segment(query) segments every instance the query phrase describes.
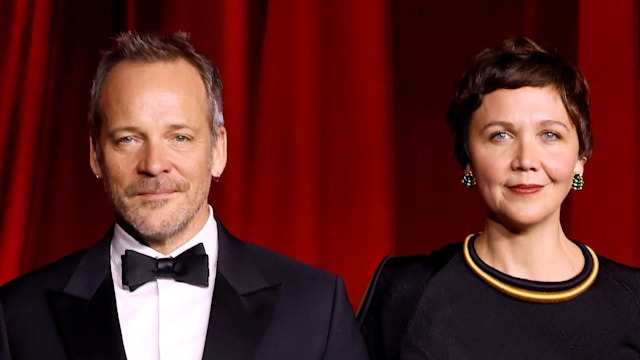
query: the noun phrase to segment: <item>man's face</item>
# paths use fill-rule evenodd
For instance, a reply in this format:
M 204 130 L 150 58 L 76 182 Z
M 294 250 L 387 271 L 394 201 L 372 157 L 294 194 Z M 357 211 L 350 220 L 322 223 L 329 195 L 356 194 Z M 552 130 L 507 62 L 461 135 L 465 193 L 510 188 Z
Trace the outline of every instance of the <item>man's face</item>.
M 207 200 L 211 176 L 220 176 L 226 162 L 226 133 L 223 127 L 214 147 L 207 115 L 207 107 L 205 87 L 196 69 L 183 59 L 170 62 L 149 63 L 125 61 L 115 66 L 106 79 L 101 105 L 104 117 L 98 144 L 100 151 L 91 144 L 91 165 L 94 172 L 104 178 L 106 190 L 114 205 L 119 223 L 136 236 L 161 252 L 170 252 L 195 235 L 205 223 L 208 216 Z

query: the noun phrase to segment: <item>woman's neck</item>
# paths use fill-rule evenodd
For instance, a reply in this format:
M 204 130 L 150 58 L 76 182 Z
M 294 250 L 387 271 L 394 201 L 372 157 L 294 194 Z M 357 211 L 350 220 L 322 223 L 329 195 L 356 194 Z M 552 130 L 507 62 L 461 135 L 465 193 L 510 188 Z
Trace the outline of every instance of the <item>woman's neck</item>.
M 580 249 L 565 236 L 559 221 L 551 224 L 542 224 L 516 232 L 510 230 L 498 222 L 488 219 L 484 230 L 475 241 L 475 249 L 479 257 L 490 266 L 504 273 L 514 277 L 530 280 L 551 282 L 568 280 L 580 273 L 584 266 L 584 258 Z

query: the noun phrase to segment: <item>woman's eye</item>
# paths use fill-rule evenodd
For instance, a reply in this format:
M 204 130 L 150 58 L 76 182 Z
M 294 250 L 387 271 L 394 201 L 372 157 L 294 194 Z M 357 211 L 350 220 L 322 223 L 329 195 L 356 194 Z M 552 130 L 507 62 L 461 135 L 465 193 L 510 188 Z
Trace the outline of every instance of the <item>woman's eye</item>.
M 491 139 L 496 140 L 504 140 L 508 139 L 509 136 L 507 132 L 499 132 L 492 134 Z
M 545 132 L 543 133 L 543 137 L 547 140 L 552 140 L 560 138 L 560 136 L 554 132 L 548 131 L 550 132 Z

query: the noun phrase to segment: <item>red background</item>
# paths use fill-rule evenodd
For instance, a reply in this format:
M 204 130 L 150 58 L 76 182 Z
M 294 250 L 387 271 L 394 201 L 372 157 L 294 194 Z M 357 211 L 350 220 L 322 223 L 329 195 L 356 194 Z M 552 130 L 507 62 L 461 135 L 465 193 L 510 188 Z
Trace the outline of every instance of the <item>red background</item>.
M 229 163 L 220 183 L 213 184 L 210 200 L 218 217 L 238 236 L 344 276 L 352 303 L 357 304 L 375 267 L 384 255 L 427 252 L 482 228 L 485 211 L 476 193 L 460 186 L 461 171 L 456 164 L 444 115 L 454 84 L 475 53 L 512 35 L 523 34 L 569 58 L 583 70 L 592 88 L 592 111 L 595 151 L 585 170 L 585 190 L 572 194 L 564 204 L 563 223 L 568 236 L 587 243 L 606 257 L 631 265 L 640 266 L 640 199 L 639 180 L 640 139 L 639 10 L 637 0 L 598 1 L 512 0 L 459 1 L 385 0 L 175 0 L 27 0 L 0 2 L 0 283 L 96 242 L 114 219 L 102 186 L 89 169 L 86 119 L 91 78 L 102 51 L 110 46 L 110 38 L 122 30 L 173 32 L 179 30 L 191 32 L 194 44 L 219 66 L 224 84 L 225 119 L 229 137 Z

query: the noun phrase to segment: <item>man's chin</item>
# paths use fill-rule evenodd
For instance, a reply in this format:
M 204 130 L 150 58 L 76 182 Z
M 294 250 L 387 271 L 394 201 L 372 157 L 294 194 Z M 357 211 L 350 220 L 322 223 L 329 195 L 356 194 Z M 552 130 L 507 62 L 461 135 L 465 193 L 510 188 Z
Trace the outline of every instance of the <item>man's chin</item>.
M 168 205 L 170 201 L 170 197 L 146 197 L 138 200 L 138 204 L 135 206 L 140 210 L 146 210 L 150 211 L 159 210 L 164 208 Z
M 183 203 L 167 199 L 147 201 L 138 201 L 141 199 L 128 199 L 125 203 L 121 202 L 116 210 L 116 214 L 118 222 L 129 234 L 146 243 L 161 243 L 176 236 L 190 226 L 198 212 L 190 208 Z
M 126 213 L 120 212 L 117 213 L 118 222 L 125 230 L 133 235 L 147 239 L 161 239 L 170 237 L 180 232 L 185 226 L 184 221 L 180 221 L 179 217 L 175 211 L 169 211 L 169 209 L 162 209 L 145 207 L 143 208 L 137 208 L 134 214 L 130 212 Z
M 149 244 L 154 243 L 162 243 L 174 237 L 181 232 L 184 228 L 183 224 L 169 223 L 155 223 L 151 224 L 147 222 L 135 223 L 130 226 L 139 238 L 139 239 Z

